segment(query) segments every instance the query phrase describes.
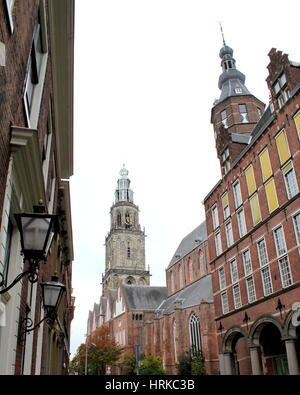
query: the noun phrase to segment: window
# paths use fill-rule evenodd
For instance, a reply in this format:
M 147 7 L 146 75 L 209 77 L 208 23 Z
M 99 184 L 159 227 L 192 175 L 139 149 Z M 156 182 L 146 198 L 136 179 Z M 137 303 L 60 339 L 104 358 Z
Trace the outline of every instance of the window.
M 233 287 L 233 293 L 234 305 L 235 309 L 237 309 L 242 306 L 241 300 L 240 289 L 239 285 L 237 285 Z
M 223 193 L 222 199 L 221 197 L 223 210 L 224 220 L 228 218 L 230 215 L 229 202 L 228 198 L 228 194 L 227 191 L 224 195 Z
M 192 313 L 189 321 L 190 337 L 190 344 L 193 356 L 194 355 L 195 356 L 199 354 L 201 350 L 201 344 L 200 325 L 200 321 L 198 317 L 195 313 Z
M 175 361 L 177 361 L 177 336 L 176 331 L 177 333 L 176 328 L 176 322 L 174 319 L 173 324 L 173 339 L 174 355 Z
M 254 280 L 252 276 L 246 279 L 246 286 L 247 290 L 248 302 L 251 303 L 255 301 L 256 300 L 256 296 Z
M 226 148 L 223 152 L 221 156 L 222 160 L 222 165 L 224 169 L 225 175 L 230 169 L 229 152 L 229 148 Z
M 251 164 L 245 171 L 246 180 L 248 191 L 248 195 L 251 196 L 256 190 L 256 184 L 254 174 L 253 167 Z
M 300 111 L 298 111 L 298 113 L 294 116 L 294 120 L 296 127 L 297 132 L 300 139 Z
M 263 284 L 264 294 L 266 296 L 272 293 L 273 292 L 271 278 L 270 274 L 270 270 L 269 267 L 266 267 L 261 271 Z
M 287 139 L 286 134 L 284 130 L 281 131 L 281 132 L 277 134 L 275 138 L 278 152 L 279 157 L 281 165 L 285 163 L 290 157 L 290 152 Z
M 254 225 L 258 224 L 261 220 L 261 216 L 259 202 L 257 193 L 250 198 L 250 204 L 252 216 L 253 221 L 253 225 Z
M 246 276 L 252 273 L 252 266 L 250 252 L 247 248 L 242 254 L 243 258 L 244 270 L 245 276 Z
M 130 259 L 131 255 L 130 243 L 128 241 L 127 246 L 127 259 Z
M 229 313 L 227 312 L 229 311 L 228 300 L 227 293 L 225 292 L 221 294 L 221 300 L 222 310 L 223 314 Z
M 174 287 L 174 278 L 173 271 L 170 271 L 170 288 L 171 292 L 174 292 L 175 288 Z
M 240 238 L 241 237 L 242 237 L 247 233 L 245 220 L 244 211 L 243 209 L 242 209 L 237 212 L 238 225 Z
M 8 217 L 7 229 L 6 234 L 5 253 L 4 251 L 3 273 L 2 271 L 4 284 L 6 287 L 7 283 L 7 279 L 9 266 L 10 255 L 11 251 L 11 246 L 13 230 L 13 225 L 10 219 Z M 2 280 L 2 276 L 0 276 L 0 281 Z
M 120 226 L 121 226 L 122 222 L 122 219 L 121 214 L 119 211 L 117 214 L 117 225 Z
M 225 224 L 226 239 L 227 241 L 227 246 L 230 247 L 233 243 L 234 242 L 233 237 L 231 221 L 230 221 Z
M 235 93 L 238 94 L 242 94 L 242 89 L 238 87 L 235 88 Z
M 294 217 L 295 235 L 296 233 L 297 244 L 300 245 L 300 213 L 295 216 Z
M 34 33 L 28 66 L 25 84 L 24 101 L 26 114 L 29 127 L 35 128 L 37 127 L 42 96 L 48 56 L 47 53 L 46 25 L 45 10 L 45 4 L 43 0 L 41 0 L 38 15 L 38 20 L 35 26 Z
M 268 149 L 266 149 L 260 154 L 259 158 L 260 158 L 261 171 L 262 169 L 263 182 L 267 181 L 272 175 L 272 170 L 269 155 Z
M 225 272 L 224 266 L 222 266 L 219 270 L 219 278 L 220 290 L 222 290 L 226 287 L 226 283 Z
M 274 231 L 274 236 L 276 248 L 277 254 L 277 256 L 281 256 L 283 255 L 287 252 L 285 242 L 283 230 L 282 226 L 281 226 L 275 230 Z
M 261 266 L 265 266 L 268 262 L 268 260 L 266 246 L 264 238 L 257 243 L 258 251 L 259 261 Z
M 262 114 L 262 112 L 260 108 L 258 107 L 257 106 L 258 117 L 261 118 Z
M 221 237 L 220 232 L 217 232 L 215 235 L 215 242 L 216 254 L 217 256 L 221 254 L 222 250 Z
M 265 185 L 265 190 L 267 198 L 268 205 L 269 211 L 270 213 L 274 211 L 275 209 L 279 207 L 279 203 L 278 202 L 276 189 L 275 185 L 274 178 L 271 178 Z
M 212 217 L 213 225 L 213 229 L 216 229 L 219 225 L 218 212 L 216 204 L 214 207 L 213 205 L 212 212 Z
M 292 277 L 290 268 L 289 261 L 287 256 L 283 257 L 284 258 L 279 259 L 279 266 L 281 278 L 282 286 L 284 288 L 289 286 L 292 285 Z
M 242 203 L 242 199 L 240 185 L 239 181 L 237 181 L 237 182 L 233 184 L 233 190 L 234 194 L 235 206 L 237 209 Z
M 9 20 L 9 25 L 11 33 L 13 33 L 14 28 L 13 19 L 13 8 L 15 0 L 6 0 L 6 7 Z
M 292 162 L 289 162 L 282 170 L 284 175 L 286 188 L 288 197 L 290 199 L 296 195 L 299 191 L 298 187 L 295 173 Z
M 282 108 L 282 107 L 290 97 L 290 93 L 287 87 L 286 86 L 286 77 L 284 73 L 277 79 L 277 80 L 274 84 L 274 88 L 275 94 L 277 98 L 278 103 L 280 108 Z
M 231 277 L 232 283 L 233 283 L 237 282 L 239 278 L 238 273 L 238 269 L 236 260 L 235 259 L 230 262 Z
M 223 110 L 221 113 L 221 121 L 225 128 L 228 128 L 227 121 L 227 115 L 226 110 Z
M 243 123 L 247 123 L 249 122 L 248 115 L 247 111 L 246 106 L 245 104 L 239 104 L 239 110 L 241 118 L 241 122 Z

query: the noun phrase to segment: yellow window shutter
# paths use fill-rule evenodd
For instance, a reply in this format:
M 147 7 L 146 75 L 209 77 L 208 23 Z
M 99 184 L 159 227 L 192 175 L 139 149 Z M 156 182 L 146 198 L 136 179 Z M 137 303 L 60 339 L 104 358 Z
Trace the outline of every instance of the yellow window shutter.
M 300 111 L 299 111 L 294 118 L 295 124 L 296 124 L 296 128 L 298 133 L 299 139 L 300 137 Z
M 222 198 L 222 204 L 223 208 L 229 205 L 228 198 L 228 194 L 227 192 L 222 196 L 221 200 Z
M 252 196 L 250 200 L 250 204 L 252 215 L 253 221 L 253 225 L 255 225 L 261 221 L 261 217 L 258 195 L 256 194 Z
M 279 206 L 277 196 L 274 179 L 272 178 L 270 181 L 265 184 L 265 188 L 268 204 L 270 214 L 272 212 Z
M 263 179 L 264 183 L 268 178 L 270 178 L 272 174 L 272 170 L 269 156 L 268 149 L 266 149 L 261 153 L 260 158 L 260 162 L 262 171 Z
M 256 189 L 256 184 L 253 169 L 252 165 L 250 165 L 246 170 L 245 172 L 247 185 L 248 188 L 248 192 L 249 196 L 253 194 L 254 193 Z
M 281 132 L 275 137 L 276 141 L 277 148 L 280 160 L 281 165 L 287 161 L 290 157 L 290 152 L 286 136 L 284 129 L 282 132 Z

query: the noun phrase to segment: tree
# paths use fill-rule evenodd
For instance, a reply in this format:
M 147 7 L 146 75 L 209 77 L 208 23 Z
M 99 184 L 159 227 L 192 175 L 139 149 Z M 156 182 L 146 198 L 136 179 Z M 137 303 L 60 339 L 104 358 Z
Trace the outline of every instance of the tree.
M 70 363 L 70 372 L 81 374 L 84 374 L 86 364 L 87 366 L 87 375 L 104 375 L 106 371 L 106 366 L 112 366 L 120 357 L 123 349 L 113 340 L 111 338 L 109 328 L 103 324 L 91 334 L 88 340 L 87 344 L 82 344 L 77 348 L 77 353 Z
M 196 352 L 192 350 L 189 350 L 189 351 L 182 355 L 178 357 L 178 363 L 176 366 L 178 375 L 206 375 L 205 364 L 205 360 L 203 355 L 201 351 Z
M 163 366 L 162 360 L 160 357 L 152 356 L 151 355 L 144 358 L 141 363 L 139 371 L 140 375 L 164 375 L 165 373 Z

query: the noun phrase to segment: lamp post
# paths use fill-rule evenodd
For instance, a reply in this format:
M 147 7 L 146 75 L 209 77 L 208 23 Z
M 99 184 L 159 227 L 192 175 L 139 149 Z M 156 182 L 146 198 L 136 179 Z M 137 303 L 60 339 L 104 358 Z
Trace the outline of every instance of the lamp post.
M 53 215 L 42 212 L 40 206 L 34 206 L 35 213 L 29 213 L 15 214 L 15 219 L 20 233 L 21 247 L 21 255 L 23 255 L 25 264 L 26 260 L 29 264 L 29 268 L 21 273 L 13 280 L 11 284 L 1 289 L 0 290 L 0 294 L 5 293 L 21 280 L 24 276 L 28 275 L 28 279 L 32 284 L 38 281 L 38 275 L 39 265 L 42 260 L 46 264 L 46 258 L 54 236 L 57 230 L 58 224 L 57 215 Z M 5 283 L 3 274 L 0 272 L 0 287 L 3 287 Z

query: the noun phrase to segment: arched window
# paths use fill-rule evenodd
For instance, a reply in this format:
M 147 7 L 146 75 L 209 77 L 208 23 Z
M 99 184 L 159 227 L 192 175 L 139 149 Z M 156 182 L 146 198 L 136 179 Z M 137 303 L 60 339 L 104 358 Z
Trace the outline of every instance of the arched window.
M 122 219 L 121 214 L 119 211 L 117 214 L 117 226 L 121 226 L 122 222 Z
M 196 314 L 192 313 L 190 317 L 189 323 L 190 335 L 190 343 L 193 356 L 194 355 L 198 355 L 201 351 L 201 344 L 200 325 L 200 321 Z
M 176 322 L 174 319 L 173 324 L 173 341 L 174 353 L 174 357 L 176 363 L 177 361 L 177 341 L 176 326 Z
M 170 289 L 171 293 L 175 291 L 174 284 L 174 278 L 173 271 L 170 271 Z
M 125 228 L 130 228 L 131 224 L 130 216 L 128 212 L 126 212 L 125 217 Z

